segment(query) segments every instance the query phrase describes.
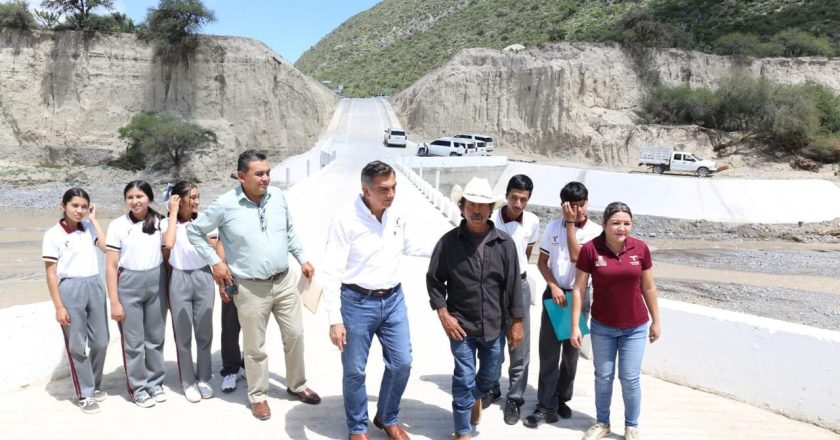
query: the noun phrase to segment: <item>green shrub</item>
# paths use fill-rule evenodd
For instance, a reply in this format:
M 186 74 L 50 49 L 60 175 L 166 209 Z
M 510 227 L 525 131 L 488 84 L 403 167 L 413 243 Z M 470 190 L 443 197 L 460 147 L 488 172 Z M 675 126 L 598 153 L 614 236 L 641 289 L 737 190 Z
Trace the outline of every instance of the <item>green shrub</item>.
M 25 30 L 36 28 L 37 24 L 33 15 L 29 10 L 25 1 L 21 0 L 14 0 L 7 3 L 0 3 L 0 27 L 4 27 Z
M 172 61 L 193 51 L 197 44 L 196 34 L 206 24 L 216 21 L 213 11 L 205 7 L 201 0 L 160 0 L 158 7 L 149 9 L 145 25 L 140 31 L 138 35 L 154 42 L 157 54 L 167 60 Z
M 736 56 L 760 56 L 763 50 L 762 43 L 756 35 L 736 32 L 724 35 L 714 41 L 713 46 L 715 53 L 723 55 Z
M 782 56 L 791 57 L 814 56 L 823 56 L 830 57 L 834 55 L 835 51 L 831 41 L 827 38 L 817 37 L 801 30 L 791 29 L 780 32 L 774 36 L 772 40 L 783 48 Z
M 175 116 L 149 113 L 141 113 L 134 116 L 128 125 L 122 127 L 118 130 L 119 138 L 128 141 L 126 154 L 118 161 L 133 169 L 141 169 L 147 167 L 155 169 L 167 169 L 174 168 L 175 176 L 179 176 L 182 168 L 193 155 L 206 151 L 210 146 L 216 144 L 218 138 L 214 132 Z
M 819 130 L 819 116 L 817 108 L 801 88 L 785 86 L 777 88 L 770 103 L 766 107 L 766 115 L 761 124 L 753 129 L 758 128 L 760 137 L 764 138 L 768 144 L 786 151 L 796 151 L 808 144 L 809 140 L 816 136 Z
M 114 6 L 113 0 L 43 0 L 40 5 L 55 16 L 66 16 L 65 23 L 59 23 L 53 28 L 60 29 L 75 29 L 96 30 L 90 26 L 89 20 L 96 15 L 91 11 L 98 8 L 108 10 L 112 10 Z
M 775 84 L 741 74 L 722 79 L 715 91 L 699 88 L 693 89 L 686 85 L 653 88 L 643 102 L 640 115 L 645 121 L 670 124 L 695 124 L 710 128 L 731 131 L 743 131 L 753 135 L 775 150 L 801 155 L 805 158 L 825 163 L 838 161 L 840 157 L 840 96 L 827 87 L 811 83 L 793 86 Z
M 136 26 L 131 18 L 122 13 L 115 13 L 106 15 L 90 14 L 87 19 L 86 26 L 86 30 L 129 33 L 134 32 Z M 73 16 L 65 22 L 72 28 L 78 28 L 73 22 Z
M 759 126 L 766 113 L 766 108 L 770 101 L 772 90 L 771 84 L 767 80 L 753 78 L 745 74 L 737 74 L 723 79 L 715 91 L 717 99 L 717 106 L 715 112 L 715 128 L 731 131 L 748 131 Z

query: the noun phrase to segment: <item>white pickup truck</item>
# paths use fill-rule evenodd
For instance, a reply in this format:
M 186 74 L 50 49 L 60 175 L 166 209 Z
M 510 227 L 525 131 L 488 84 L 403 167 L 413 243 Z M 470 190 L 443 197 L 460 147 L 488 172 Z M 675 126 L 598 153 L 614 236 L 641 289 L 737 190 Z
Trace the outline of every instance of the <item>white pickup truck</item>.
M 707 177 L 719 170 L 715 161 L 704 160 L 691 153 L 683 151 L 676 151 L 673 147 L 663 146 L 645 146 L 640 149 L 639 162 L 639 166 L 645 165 L 651 168 L 652 172 L 656 174 L 661 174 L 666 171 L 678 171 L 695 173 L 700 177 Z

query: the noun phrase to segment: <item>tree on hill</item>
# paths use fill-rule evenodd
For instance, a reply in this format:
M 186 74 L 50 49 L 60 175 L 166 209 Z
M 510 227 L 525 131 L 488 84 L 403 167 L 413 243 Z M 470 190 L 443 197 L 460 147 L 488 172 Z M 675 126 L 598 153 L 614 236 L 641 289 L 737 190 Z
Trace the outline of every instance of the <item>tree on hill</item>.
M 180 176 L 182 168 L 192 156 L 206 151 L 211 146 L 217 144 L 217 135 L 212 130 L 206 129 L 196 124 L 185 121 L 177 116 L 148 113 L 144 112 L 134 116 L 127 126 L 122 127 L 118 130 L 119 138 L 128 141 L 127 149 L 122 159 L 116 164 L 123 167 L 136 170 L 148 167 L 155 169 L 167 169 L 174 168 L 174 173 L 176 177 Z
M 160 0 L 158 7 L 149 9 L 144 29 L 140 33 L 141 37 L 154 41 L 158 55 L 167 60 L 174 60 L 193 51 L 197 44 L 196 35 L 203 26 L 216 21 L 214 12 L 206 7 L 200 0 Z
M 0 3 L 0 27 L 5 27 L 24 30 L 36 27 L 36 22 L 25 1 L 21 0 L 14 0 L 7 3 Z
M 67 18 L 66 23 L 73 29 L 88 29 L 90 20 L 93 15 L 92 10 L 98 8 L 102 8 L 106 10 L 112 10 L 114 6 L 113 0 L 44 0 L 40 3 L 42 7 L 58 16 L 64 16 Z

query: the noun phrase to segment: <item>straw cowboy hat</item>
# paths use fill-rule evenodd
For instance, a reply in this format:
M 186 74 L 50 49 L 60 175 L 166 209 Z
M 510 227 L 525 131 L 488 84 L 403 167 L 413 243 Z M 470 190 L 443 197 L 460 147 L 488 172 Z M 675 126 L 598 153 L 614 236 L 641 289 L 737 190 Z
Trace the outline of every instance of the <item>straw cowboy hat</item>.
M 488 180 L 484 178 L 473 177 L 463 189 L 462 197 L 469 201 L 476 203 L 482 203 L 493 204 L 497 207 L 502 202 L 502 198 L 493 194 L 493 191 Z

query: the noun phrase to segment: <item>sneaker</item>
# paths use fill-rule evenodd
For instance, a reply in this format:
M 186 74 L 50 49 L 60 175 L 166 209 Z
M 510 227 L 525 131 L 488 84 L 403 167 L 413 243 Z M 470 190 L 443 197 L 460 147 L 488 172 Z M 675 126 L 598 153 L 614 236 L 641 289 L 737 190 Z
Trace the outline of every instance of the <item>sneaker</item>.
M 471 411 L 470 423 L 473 425 L 477 425 L 480 423 L 483 406 L 481 400 L 475 401 Z
M 540 411 L 535 411 L 534 413 L 526 417 L 523 421 L 523 425 L 530 428 L 536 428 L 540 425 L 544 423 L 555 423 L 559 421 L 559 417 L 555 414 L 551 414 Z
M 236 387 L 238 376 L 238 374 L 231 374 L 223 376 L 221 389 L 223 392 L 228 393 L 234 391 Z
M 96 400 L 92 398 L 83 398 L 79 400 L 78 404 L 82 411 L 87 414 L 94 414 L 100 412 L 100 408 Z
M 582 439 L 583 440 L 598 440 L 603 438 L 610 433 L 610 429 L 609 425 L 597 422 L 586 431 Z
M 151 397 L 155 400 L 154 401 L 158 403 L 162 403 L 166 401 L 167 397 L 165 391 L 161 388 L 151 393 Z
M 150 408 L 155 406 L 155 401 L 149 394 L 143 393 L 135 396 L 134 403 L 139 406 L 143 408 Z
M 564 402 L 559 404 L 558 410 L 557 412 L 560 418 L 567 419 L 571 418 L 572 416 L 572 411 L 570 407 Z
M 95 390 L 92 395 L 91 397 L 97 402 L 101 402 L 107 399 L 107 393 L 101 390 Z
M 206 382 L 201 381 L 196 385 L 202 399 L 211 399 L 214 395 L 212 387 Z
M 625 427 L 625 439 L 628 440 L 639 440 L 640 438 L 638 427 L 634 427 L 629 426 Z
M 509 399 L 506 401 L 503 418 L 505 423 L 509 425 L 515 425 L 520 419 L 520 406 L 514 401 Z
M 237 379 L 246 377 L 246 371 L 244 367 L 240 367 L 237 373 Z
M 488 393 L 482 396 L 481 399 L 482 409 L 486 409 L 493 403 L 500 399 L 501 395 L 501 392 L 497 385 Z
M 196 403 L 202 400 L 202 396 L 197 385 L 194 384 L 184 388 L 184 395 L 187 400 L 192 403 Z

